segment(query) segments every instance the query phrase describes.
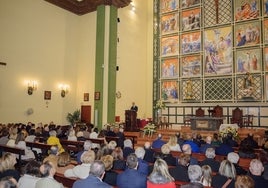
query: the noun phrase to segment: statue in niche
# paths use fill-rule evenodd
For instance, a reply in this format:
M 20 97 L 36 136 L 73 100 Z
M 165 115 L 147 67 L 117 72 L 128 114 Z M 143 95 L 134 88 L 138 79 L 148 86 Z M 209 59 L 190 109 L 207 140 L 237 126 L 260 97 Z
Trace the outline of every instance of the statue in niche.
M 192 100 L 193 98 L 193 84 L 191 79 L 188 79 L 186 82 L 186 100 Z
M 248 98 L 249 96 L 251 99 L 254 92 L 254 83 L 252 75 L 248 72 L 247 72 L 243 80 L 242 90 L 242 94 L 243 98 Z

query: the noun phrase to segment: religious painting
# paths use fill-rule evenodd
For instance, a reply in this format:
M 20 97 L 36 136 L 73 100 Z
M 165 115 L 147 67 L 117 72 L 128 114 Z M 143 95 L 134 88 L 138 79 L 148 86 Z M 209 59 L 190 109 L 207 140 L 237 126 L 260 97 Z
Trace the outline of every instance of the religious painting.
M 94 99 L 96 100 L 100 100 L 100 92 L 95 92 Z
M 178 59 L 176 58 L 172 58 L 174 59 L 163 59 L 162 62 L 162 69 L 161 67 L 162 76 L 161 74 L 162 78 L 164 78 L 177 77 L 178 75 Z
M 204 60 L 204 71 L 205 75 L 216 75 L 231 74 L 232 72 L 233 57 L 232 46 L 232 28 L 230 27 L 221 27 L 223 28 L 218 28 L 207 30 L 205 30 L 204 35 L 204 49 L 205 53 Z
M 197 9 L 193 9 L 185 11 L 182 12 L 182 31 L 186 31 L 195 29 L 199 29 L 200 28 L 201 18 L 201 9 L 199 8 L 195 8 Z
M 203 2 L 203 8 L 204 22 L 204 26 L 207 27 L 212 27 L 219 25 L 228 24 L 232 22 L 232 7 L 233 1 L 227 0 L 206 0 L 204 1 Z
M 176 32 L 178 32 L 179 28 L 178 15 L 178 13 L 172 13 L 174 14 L 170 14 L 162 16 L 161 21 L 161 33 L 162 35 L 169 34 Z
M 161 13 L 164 13 L 172 11 L 178 10 L 179 6 L 179 0 L 161 0 Z
M 199 5 L 200 4 L 200 0 L 181 0 L 181 8 L 188 8 Z
M 188 77 L 201 76 L 201 56 L 199 55 L 194 55 L 192 56 L 186 56 L 181 58 L 182 66 L 182 77 Z
M 178 45 L 179 43 L 178 36 L 173 36 L 169 37 L 166 37 L 161 39 L 162 49 L 162 53 L 161 51 L 162 56 L 167 56 L 178 55 L 178 49 L 179 49 Z
M 239 47 L 243 47 L 256 45 L 260 44 L 261 35 L 260 31 L 261 31 L 260 23 L 257 21 L 253 22 L 248 22 L 241 24 L 239 24 L 235 25 L 235 46 Z
M 263 14 L 264 16 L 268 16 L 268 0 L 263 0 Z
M 263 22 L 263 27 L 264 39 L 264 43 L 268 44 L 268 19 L 265 19 Z
M 201 48 L 201 35 L 199 31 L 197 32 L 182 34 L 181 37 L 181 53 L 184 54 L 200 52 Z
M 234 17 L 235 21 L 240 21 L 252 19 L 258 18 L 260 14 L 260 0 L 253 0 L 249 1 L 241 0 L 235 0 L 234 3 Z
M 168 81 L 163 81 L 162 84 L 161 89 L 162 99 L 165 100 L 178 99 L 178 82 L 175 80 L 170 80 Z
M 265 71 L 268 71 L 268 47 L 265 47 L 264 50 L 264 61 L 265 63 L 264 62 L 265 67 Z
M 84 101 L 89 101 L 89 93 L 84 93 Z
M 268 74 L 266 74 L 265 77 L 265 83 L 266 89 L 265 87 L 266 91 L 265 89 L 266 93 L 266 99 L 268 102 Z
M 44 91 L 44 100 L 51 100 L 51 91 Z
M 262 68 L 261 63 L 262 60 L 261 49 L 257 48 L 253 49 L 252 48 L 250 49 L 243 49 L 237 50 L 236 55 L 236 72 L 238 73 L 242 73 L 244 74 L 248 72 L 253 73 L 260 72 Z

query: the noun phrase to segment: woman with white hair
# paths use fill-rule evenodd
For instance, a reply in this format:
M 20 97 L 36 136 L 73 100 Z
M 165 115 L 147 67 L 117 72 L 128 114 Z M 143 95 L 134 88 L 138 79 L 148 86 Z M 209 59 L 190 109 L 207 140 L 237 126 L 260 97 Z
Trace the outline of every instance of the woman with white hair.
M 130 139 L 126 139 L 124 142 L 123 157 L 126 158 L 127 158 L 128 155 L 135 152 L 134 148 L 133 150 L 133 145 L 131 140 Z
M 226 160 L 222 161 L 219 169 L 219 173 L 217 175 L 213 176 L 212 181 L 212 187 L 219 187 L 234 188 L 235 181 L 236 175 L 236 171 L 234 166 L 230 161 Z

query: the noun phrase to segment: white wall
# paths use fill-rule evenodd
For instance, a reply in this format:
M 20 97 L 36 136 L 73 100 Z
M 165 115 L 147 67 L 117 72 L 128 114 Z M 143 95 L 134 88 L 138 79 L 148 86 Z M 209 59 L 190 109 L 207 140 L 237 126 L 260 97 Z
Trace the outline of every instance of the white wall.
M 0 0 L 0 61 L 8 63 L 6 67 L 0 65 L 0 123 L 19 122 L 27 123 L 27 121 L 49 123 L 51 120 L 58 124 L 67 124 L 65 118 L 67 113 L 79 108 L 83 104 L 91 105 L 93 109 L 95 59 L 96 27 L 96 12 L 90 13 L 82 16 L 78 16 L 62 9 L 42 0 L 25 0 L 21 1 L 9 0 Z M 151 79 L 152 65 L 151 45 L 152 35 L 148 29 L 150 24 L 147 20 L 153 20 L 149 15 L 152 11 L 147 7 L 152 7 L 152 2 L 134 1 L 136 8 L 136 12 L 133 16 L 128 6 L 127 8 L 119 9 L 119 16 L 121 20 L 119 24 L 119 35 L 120 41 L 118 49 L 118 60 L 119 70 L 117 76 L 117 90 L 121 91 L 123 97 L 117 100 L 117 105 L 116 114 L 121 116 L 121 120 L 124 119 L 124 110 L 129 108 L 133 100 L 139 105 L 139 117 L 151 117 L 151 93 L 152 83 Z M 38 88 L 32 95 L 28 95 L 25 80 L 34 80 L 38 81 Z M 70 90 L 65 98 L 61 98 L 58 83 L 66 83 L 70 85 Z M 52 98 L 49 102 L 44 100 L 44 90 L 52 91 Z M 83 102 L 83 93 L 90 92 L 90 97 L 89 102 Z M 34 112 L 32 115 L 27 115 L 26 110 L 32 108 Z M 93 113 L 92 111 L 92 123 L 93 121 Z

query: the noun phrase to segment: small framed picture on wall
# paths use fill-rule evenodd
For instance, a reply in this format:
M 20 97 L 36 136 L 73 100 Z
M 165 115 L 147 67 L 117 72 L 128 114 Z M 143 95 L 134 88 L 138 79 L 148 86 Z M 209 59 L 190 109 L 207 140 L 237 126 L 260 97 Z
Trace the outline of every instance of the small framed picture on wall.
M 51 100 L 51 91 L 44 91 L 44 100 Z
M 94 99 L 96 100 L 100 100 L 100 92 L 95 92 Z
M 84 93 L 84 101 L 89 101 L 89 93 Z

